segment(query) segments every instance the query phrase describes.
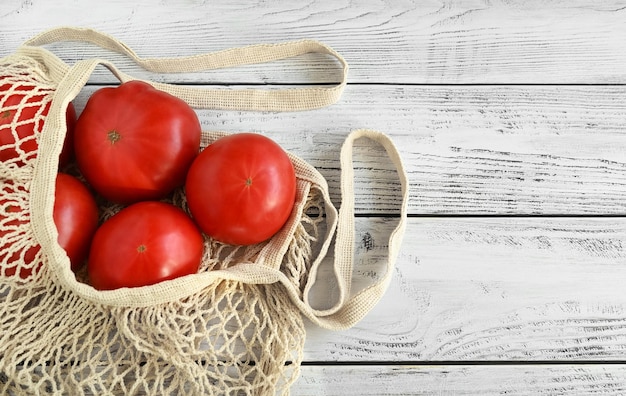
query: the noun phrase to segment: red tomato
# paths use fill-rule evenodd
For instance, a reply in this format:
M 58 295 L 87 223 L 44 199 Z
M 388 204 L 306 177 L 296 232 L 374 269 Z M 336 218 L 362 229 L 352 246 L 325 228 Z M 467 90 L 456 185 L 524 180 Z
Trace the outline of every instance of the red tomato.
M 197 272 L 203 255 L 203 237 L 193 221 L 180 209 L 172 205 L 160 202 L 144 201 L 124 208 L 101 225 L 93 239 L 87 266 L 90 282 L 97 290 L 107 290 L 125 287 L 136 287 L 149 285 Z
M 38 135 L 42 130 L 44 122 L 50 108 L 53 91 L 42 89 L 35 92 L 36 88 L 33 84 L 26 81 L 17 81 L 13 78 L 10 83 L 7 77 L 0 77 L 0 161 L 5 162 L 14 161 L 19 166 L 23 166 L 25 162 L 36 158 L 38 145 L 37 140 Z M 67 131 L 62 153 L 59 159 L 59 163 L 61 167 L 69 163 L 73 155 L 73 148 L 71 144 L 76 117 L 75 107 L 70 102 L 66 113 Z
M 213 238 L 226 244 L 247 245 L 261 242 L 270 238 L 282 227 L 289 217 L 294 205 L 296 190 L 296 180 L 294 168 L 287 154 L 277 143 L 261 135 L 249 133 L 242 133 L 227 136 L 217 140 L 205 148 L 193 163 L 188 173 L 185 186 L 190 212 L 202 231 Z
M 2 186 L 0 190 L 0 239 L 4 242 L 0 248 L 0 274 L 10 277 L 14 276 L 18 269 L 17 264 L 21 263 L 18 276 L 22 279 L 26 279 L 31 276 L 33 269 L 33 262 L 41 247 L 36 244 L 28 244 L 26 241 L 29 236 L 28 231 L 29 215 L 26 207 L 28 198 L 27 197 L 28 193 L 24 187 L 15 185 L 14 183 L 8 180 L 2 180 Z
M 83 183 L 74 177 L 63 173 L 58 173 L 56 181 L 56 186 L 53 219 L 58 231 L 58 243 L 66 252 L 70 260 L 72 270 L 76 271 L 83 265 L 88 256 L 91 240 L 97 228 L 99 219 L 98 207 L 92 194 Z
M 67 174 L 59 173 L 56 180 L 55 200 L 53 212 L 53 219 L 58 231 L 58 242 L 68 255 L 72 270 L 76 271 L 84 262 L 87 257 L 90 242 L 98 223 L 98 209 L 94 199 L 89 190 L 77 179 Z M 3 180 L 2 184 L 0 202 L 0 239 L 6 241 L 0 249 L 0 263 L 5 268 L 4 275 L 9 276 L 15 275 L 18 262 L 25 264 L 19 273 L 20 278 L 27 279 L 32 273 L 32 264 L 40 249 L 39 245 L 26 243 L 27 239 L 33 237 L 28 234 L 30 215 L 26 206 L 29 192 L 22 186 L 17 186 L 9 180 Z M 11 246 L 15 246 L 12 253 Z
M 159 199 L 184 182 L 186 172 L 199 151 L 201 128 L 196 113 L 186 102 L 140 81 L 131 81 L 114 88 L 102 88 L 92 95 L 77 122 L 75 136 L 75 149 L 78 166 L 88 182 L 103 196 L 111 201 L 125 204 L 145 200 Z

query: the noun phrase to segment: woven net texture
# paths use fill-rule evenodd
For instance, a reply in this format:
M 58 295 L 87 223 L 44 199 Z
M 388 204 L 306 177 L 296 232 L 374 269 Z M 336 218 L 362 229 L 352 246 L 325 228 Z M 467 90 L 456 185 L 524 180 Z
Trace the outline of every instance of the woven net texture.
M 55 87 L 40 69 L 26 59 L 6 59 L 0 66 L 0 127 L 0 136 L 11 136 L 1 142 L 0 151 L 12 150 L 11 159 L 0 163 L 0 394 L 135 395 L 252 395 L 288 394 L 290 385 L 298 378 L 305 335 L 303 317 L 285 291 L 283 283 L 251 284 L 230 280 L 219 280 L 182 299 L 140 307 L 108 306 L 85 299 L 66 286 L 57 283 L 48 257 L 42 253 L 31 227 L 32 212 L 30 194 L 37 153 L 36 141 L 41 132 Z M 304 202 L 279 269 L 299 291 L 303 291 L 324 221 L 324 201 L 319 190 L 309 182 L 298 179 L 299 193 Z M 205 255 L 199 272 L 222 270 L 259 261 L 264 244 L 242 247 L 223 245 L 205 236 Z M 179 189 L 166 200 L 186 210 L 184 195 Z M 102 222 L 121 208 L 101 202 Z M 84 271 L 77 274 L 77 282 L 89 282 Z M 23 133 L 28 128 L 36 130 L 34 134 Z M 210 143 L 211 137 L 205 137 L 203 145 Z

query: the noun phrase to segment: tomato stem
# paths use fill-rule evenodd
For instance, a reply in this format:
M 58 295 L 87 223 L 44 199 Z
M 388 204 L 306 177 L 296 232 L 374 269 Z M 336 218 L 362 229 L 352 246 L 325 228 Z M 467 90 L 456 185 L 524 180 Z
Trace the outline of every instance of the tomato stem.
M 142 244 L 138 246 L 137 249 L 138 252 L 141 253 L 145 252 L 147 249 L 147 247 L 143 244 Z
M 249 176 L 246 180 L 246 186 L 251 186 L 252 184 L 252 178 L 250 177 Z
M 111 144 L 115 144 L 117 142 L 121 139 L 121 134 L 115 130 L 112 130 L 108 132 L 107 137 Z

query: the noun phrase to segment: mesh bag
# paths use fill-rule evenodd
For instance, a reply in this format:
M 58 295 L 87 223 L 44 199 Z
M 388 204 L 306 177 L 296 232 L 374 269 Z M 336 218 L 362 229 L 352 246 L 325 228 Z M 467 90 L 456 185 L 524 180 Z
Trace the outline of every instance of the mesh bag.
M 155 83 L 151 84 L 187 101 L 192 107 L 249 110 L 292 111 L 322 107 L 337 101 L 345 85 L 347 64 L 335 51 L 313 40 L 247 47 L 183 58 L 142 59 L 122 43 L 109 36 L 87 29 L 57 28 L 29 40 L 13 54 L 0 60 L 0 151 L 12 154 L 0 164 L 0 394 L 193 395 L 217 394 L 248 395 L 288 394 L 290 386 L 298 377 L 305 337 L 304 318 L 327 329 L 345 329 L 357 323 L 376 303 L 387 288 L 404 230 L 407 198 L 406 178 L 398 152 L 384 133 L 361 129 L 348 134 L 341 152 L 342 178 L 342 206 L 338 212 L 330 201 L 327 183 L 316 169 L 290 153 L 297 175 L 297 202 L 286 225 L 270 240 L 253 246 L 228 246 L 205 237 L 205 252 L 199 273 L 144 287 L 97 291 L 82 276 L 71 271 L 68 257 L 58 243 L 53 219 L 54 183 L 66 130 L 65 111 L 99 64 L 105 65 L 121 82 L 132 79 L 107 61 L 96 59 L 81 60 L 70 66 L 41 46 L 52 42 L 68 40 L 86 41 L 126 55 L 148 70 L 156 72 L 184 72 L 272 61 L 314 51 L 335 56 L 343 67 L 343 81 L 335 86 L 272 90 L 223 90 L 197 89 Z M 390 235 L 386 271 L 376 282 L 355 293 L 350 291 L 354 249 L 354 214 L 352 154 L 353 141 L 363 136 L 381 143 L 398 171 L 403 202 L 397 228 Z M 335 251 L 333 268 L 340 295 L 334 306 L 323 310 L 312 308 L 308 297 L 316 278 L 318 269 L 333 241 Z M 185 195 L 179 189 L 168 200 L 186 210 Z M 204 147 L 225 134 L 205 131 L 201 139 Z M 104 218 L 119 210 L 113 205 L 100 208 Z M 34 135 L 23 132 L 28 128 L 36 130 Z

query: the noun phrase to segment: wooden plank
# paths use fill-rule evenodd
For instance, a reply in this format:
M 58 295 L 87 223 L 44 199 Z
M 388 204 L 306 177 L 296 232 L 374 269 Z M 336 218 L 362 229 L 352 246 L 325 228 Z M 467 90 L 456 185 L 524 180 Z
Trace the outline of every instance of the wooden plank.
M 251 131 L 263 133 L 275 139 L 286 149 L 310 162 L 327 178 L 334 203 L 339 204 L 339 168 L 340 146 L 350 130 L 360 128 L 377 129 L 390 135 L 400 151 L 410 180 L 410 214 L 569 214 L 623 214 L 626 209 L 626 136 L 623 132 L 626 118 L 626 87 L 596 87 L 532 86 L 528 87 L 470 86 L 443 86 L 431 87 L 372 85 L 355 85 L 347 89 L 340 103 L 315 111 L 287 113 L 242 112 L 211 110 L 198 110 L 203 129 L 232 132 Z M 360 141 L 355 153 L 357 204 L 358 213 L 396 213 L 399 206 L 397 177 L 382 149 Z M 98 87 L 88 86 L 75 101 L 80 112 L 89 96 Z
M 305 361 L 338 361 L 343 362 L 372 361 L 454 361 L 621 360 L 626 354 L 626 296 L 624 292 L 626 223 L 620 218 L 414 218 L 410 220 L 391 284 L 383 298 L 370 314 L 351 330 L 334 332 L 308 325 Z M 389 233 L 395 225 L 395 219 L 358 218 L 357 225 L 354 292 L 379 276 Z M 320 281 L 314 288 L 313 300 L 318 307 L 327 307 L 337 297 L 328 262 L 321 268 Z
M 524 395 L 623 395 L 626 391 L 626 365 L 574 365 L 530 365 L 429 366 L 304 366 L 300 377 L 291 390 L 292 396 L 317 395 L 331 396 L 336 395 L 377 395 L 501 395 L 505 394 Z
M 243 0 L 220 3 L 139 0 L 129 3 L 121 0 L 81 3 L 82 10 L 75 3 L 63 0 L 22 2 L 13 0 L 0 3 L 0 56 L 12 51 L 26 39 L 47 28 L 62 25 L 90 26 L 116 36 L 145 57 L 187 55 L 245 45 L 308 38 L 324 41 L 342 53 L 351 65 L 350 82 L 364 83 L 624 83 L 626 57 L 622 44 L 626 39 L 626 3 L 622 0 L 599 2 L 584 0 L 565 2 L 498 2 L 478 1 L 452 4 L 443 1 L 413 2 L 352 2 L 318 0 L 298 5 L 282 1 L 251 4 Z M 223 71 L 200 76 L 185 75 L 173 77 L 178 81 L 190 82 L 275 83 L 311 81 L 327 82 L 336 80 L 336 75 L 328 72 L 328 61 L 320 57 L 266 67 Z M 70 47 L 59 52 L 69 60 L 101 54 L 90 49 Z M 97 80 L 107 80 L 107 74 L 99 74 Z

